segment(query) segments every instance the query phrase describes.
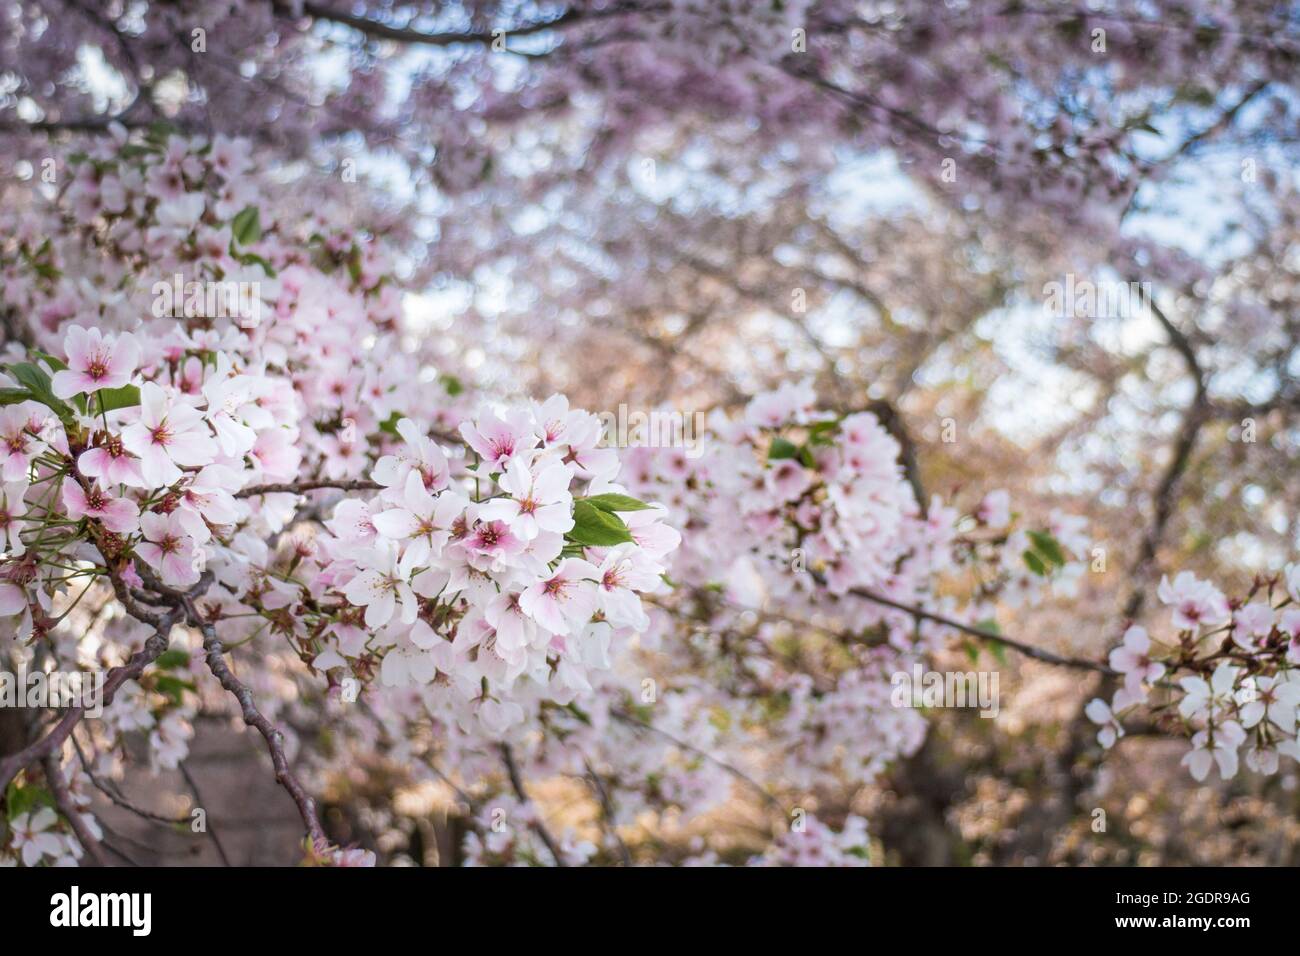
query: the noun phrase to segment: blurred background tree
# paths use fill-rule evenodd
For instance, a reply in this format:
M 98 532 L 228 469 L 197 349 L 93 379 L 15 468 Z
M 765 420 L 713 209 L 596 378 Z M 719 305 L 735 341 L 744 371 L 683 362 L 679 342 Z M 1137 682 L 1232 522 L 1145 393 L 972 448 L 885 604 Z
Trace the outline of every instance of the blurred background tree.
M 558 390 L 589 409 L 737 407 L 762 388 L 808 376 L 829 407 L 876 410 L 913 453 L 918 486 L 971 506 L 985 488 L 1008 487 L 1015 501 L 1087 515 L 1106 570 L 1088 576 L 1068 610 L 1025 608 L 1015 633 L 1057 651 L 1096 657 L 1117 640 L 1116 619 L 1142 619 L 1163 568 L 1187 568 L 1238 585 L 1281 564 L 1297 545 L 1300 294 L 1296 180 L 1300 11 L 1294 3 L 1139 0 L 1080 2 L 605 0 L 566 3 L 237 0 L 0 1 L 0 177 L 37 184 L 51 143 L 159 124 L 194 134 L 236 134 L 355 206 L 357 227 L 384 234 L 407 251 L 408 316 L 479 384 L 538 397 Z M 1102 770 L 1082 708 L 1099 681 L 1014 661 L 1003 714 L 993 723 L 956 711 L 937 715 L 924 748 L 869 791 L 826 796 L 866 812 L 891 859 L 907 863 L 1297 862 L 1295 773 L 1195 786 L 1178 768 L 1179 747 L 1133 734 Z M 1050 307 L 1049 283 L 1137 292 L 1120 307 Z M 1121 839 L 1087 840 L 1099 807 Z

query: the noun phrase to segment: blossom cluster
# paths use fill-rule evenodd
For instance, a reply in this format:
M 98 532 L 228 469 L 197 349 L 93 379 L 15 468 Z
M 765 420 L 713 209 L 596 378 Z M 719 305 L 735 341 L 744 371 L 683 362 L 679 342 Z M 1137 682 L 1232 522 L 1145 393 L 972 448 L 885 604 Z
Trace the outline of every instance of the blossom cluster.
M 1300 700 L 1300 565 L 1288 564 L 1279 577 L 1257 580 L 1248 595 L 1231 601 L 1213 584 L 1186 571 L 1162 580 L 1156 594 L 1168 610 L 1170 636 L 1155 641 L 1144 626 L 1132 625 L 1125 632 L 1121 643 L 1109 653 L 1109 664 L 1123 679 L 1110 702 L 1097 698 L 1088 703 L 1087 714 L 1099 726 L 1098 739 L 1108 750 L 1126 733 L 1122 719 L 1145 708 L 1160 713 L 1173 732 L 1191 735 L 1191 748 L 1181 761 L 1195 780 L 1204 781 L 1215 767 L 1225 781 L 1238 774 L 1243 757 L 1247 768 L 1261 774 L 1278 773 L 1281 756 L 1300 761 L 1297 717 Z
M 364 676 L 381 657 L 380 676 L 386 686 L 428 685 L 470 703 L 489 731 L 500 732 L 524 719 L 526 710 L 511 694 L 521 678 L 561 705 L 590 690 L 589 671 L 608 668 L 611 645 L 648 626 L 640 595 L 664 590 L 664 560 L 677 544 L 679 534 L 663 522 L 665 511 L 630 497 L 615 480 L 620 462 L 612 450 L 599 447 L 599 420 L 558 397 L 523 408 L 486 412 L 460 427 L 465 446 L 474 460 L 454 481 L 447 454 L 406 418 L 396 424 L 404 444 L 377 461 L 371 476 L 382 489 L 371 501 L 351 497 L 338 505 L 317 543 L 323 562 L 315 587 L 342 592 L 348 604 L 330 619 L 315 667 Z
M 822 411 L 810 383 L 791 383 L 754 397 L 738 415 L 712 414 L 699 457 L 678 448 L 611 448 L 599 418 L 564 399 L 496 401 L 446 369 L 446 359 L 409 332 L 394 263 L 369 234 L 331 228 L 329 214 L 285 213 L 247 158 L 246 143 L 154 136 L 103 143 L 81 160 L 73 185 L 27 217 L 7 217 L 0 252 L 5 313 L 31 317 L 0 355 L 0 622 L 9 659 L 117 669 L 147 652 L 161 615 L 176 614 L 166 649 L 119 689 L 101 719 L 76 728 L 86 767 L 67 769 L 72 799 L 129 773 L 127 740 L 143 737 L 152 769 L 176 768 L 188 753 L 197 714 L 231 709 L 226 657 L 268 724 L 279 726 L 297 769 L 321 787 L 344 769 L 379 764 L 420 782 L 451 780 L 479 797 L 466 852 L 472 862 L 509 863 L 606 861 L 625 851 L 620 836 L 649 820 L 667 830 L 701 819 L 743 789 L 781 811 L 781 837 L 754 862 L 862 861 L 862 820 L 839 812 L 789 833 L 787 809 L 814 793 L 853 794 L 923 742 L 926 717 L 891 705 L 889 675 L 976 633 L 995 636 L 999 609 L 1075 592 L 1090 542 L 1079 518 L 1055 512 L 1040 526 L 1018 520 L 1004 491 L 967 505 L 919 499 L 897 439 L 872 410 Z M 49 863 L 74 858 L 67 806 L 48 816 L 53 794 L 28 767 L 14 784 L 4 859 Z M 541 779 L 584 780 L 602 813 L 598 832 L 552 829 L 521 783 Z M 203 295 L 189 309 L 155 307 L 178 284 L 249 283 L 257 308 L 210 315 Z M 1211 621 L 1218 602 L 1175 581 L 1182 620 Z M 311 861 L 349 866 L 373 858 L 316 841 Z M 328 753 L 306 746 L 291 729 L 332 720 Z M 1241 611 L 1242 626 L 1271 648 L 1279 632 Z M 516 823 L 502 832 L 488 811 L 495 806 Z

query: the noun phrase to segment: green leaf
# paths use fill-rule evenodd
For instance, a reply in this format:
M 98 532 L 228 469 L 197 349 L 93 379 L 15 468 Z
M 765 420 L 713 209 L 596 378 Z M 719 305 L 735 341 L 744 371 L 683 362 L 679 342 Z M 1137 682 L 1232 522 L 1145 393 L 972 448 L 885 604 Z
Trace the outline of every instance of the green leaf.
M 188 652 L 178 649 L 173 649 L 167 651 L 160 655 L 156 662 L 157 667 L 164 669 L 187 666 L 190 661 L 190 656 Z
M 57 808 L 53 795 L 44 787 L 31 785 L 18 788 L 16 783 L 11 785 L 6 795 L 6 801 L 8 816 L 10 820 L 24 813 L 29 812 L 38 807 Z
M 1028 549 L 1024 551 L 1022 556 L 1025 563 L 1033 573 L 1039 576 L 1045 576 L 1048 571 L 1042 559 L 1032 551 Z
M 835 419 L 816 422 L 809 426 L 808 433 L 808 444 L 813 445 L 823 444 L 828 445 L 833 443 L 833 436 L 839 425 L 839 421 Z
M 577 500 L 575 504 L 574 514 L 575 526 L 567 535 L 569 539 L 584 545 L 608 547 L 633 540 L 625 524 L 616 515 L 601 510 L 584 500 Z
M 34 400 L 47 406 L 63 419 L 70 421 L 73 417 L 73 409 L 53 394 L 49 376 L 33 363 L 19 363 L 8 367 L 10 371 L 29 392 Z
M 32 400 L 33 396 L 27 389 L 14 387 L 0 387 L 0 406 L 4 406 L 16 404 L 29 400 Z
M 589 726 L 591 725 L 591 720 L 590 716 L 575 704 L 572 702 L 564 706 L 573 716 L 581 722 Z
M 32 350 L 32 354 L 43 361 L 56 372 L 69 369 L 66 363 L 54 356 L 41 351 Z M 84 394 L 79 394 L 72 397 L 72 401 L 83 415 L 87 413 L 88 408 L 87 399 Z
M 258 241 L 262 235 L 259 209 L 254 206 L 248 206 L 235 216 L 231 223 L 233 237 L 241 246 L 247 246 Z
M 173 128 L 172 124 L 162 120 L 156 120 L 149 125 L 146 134 L 146 138 L 150 142 L 164 147 L 172 134 Z
M 989 641 L 985 644 L 997 661 L 1002 665 L 1006 665 L 1006 647 L 999 641 Z M 989 618 L 977 622 L 976 627 L 987 633 L 1000 636 L 1001 632 L 996 620 Z
M 649 510 L 651 506 L 637 499 L 627 495 L 608 493 L 580 499 L 605 512 Z
M 163 674 L 157 676 L 155 682 L 156 690 L 170 698 L 177 705 L 182 704 L 182 691 L 187 690 L 193 692 L 197 690 L 192 682 L 182 680 L 172 675 Z
M 273 266 L 263 257 L 251 252 L 235 252 L 233 248 L 235 244 L 232 239 L 232 256 L 238 261 L 245 265 L 258 265 L 268 277 L 275 278 L 277 273 Z
M 123 408 L 135 407 L 141 405 L 141 394 L 138 386 L 128 384 L 118 388 L 102 389 L 97 392 L 99 408 L 103 413 Z
M 1029 531 L 1028 535 L 1033 542 L 1037 551 L 1049 562 L 1058 566 L 1063 566 L 1066 562 L 1066 558 L 1059 544 L 1049 533 L 1034 531 Z
M 464 391 L 464 386 L 460 379 L 453 375 L 447 374 L 441 375 L 441 380 L 449 396 L 456 397 Z
M 795 458 L 798 453 L 798 448 L 791 442 L 784 438 L 777 436 L 772 440 L 767 457 L 769 461 L 773 460 L 788 459 Z
M 47 353 L 39 351 L 33 351 L 32 354 L 45 361 L 55 372 L 60 371 L 67 370 L 68 366 L 61 360 Z
M 400 411 L 394 411 L 386 420 L 379 425 L 380 431 L 395 437 L 400 437 L 398 432 L 397 425 L 404 416 Z

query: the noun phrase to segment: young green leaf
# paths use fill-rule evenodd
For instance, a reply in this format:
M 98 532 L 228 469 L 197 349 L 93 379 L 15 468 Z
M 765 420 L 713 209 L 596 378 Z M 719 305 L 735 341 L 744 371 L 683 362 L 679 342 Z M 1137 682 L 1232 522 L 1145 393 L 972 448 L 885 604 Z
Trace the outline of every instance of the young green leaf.
M 1025 563 L 1032 572 L 1039 576 L 1045 576 L 1047 572 L 1047 568 L 1043 561 L 1037 554 L 1030 550 L 1026 549 L 1023 553 L 1022 557 Z
M 580 499 L 605 512 L 648 510 L 651 506 L 637 499 L 627 495 L 611 493 L 607 493 Z
M 72 408 L 55 396 L 52 391 L 50 378 L 37 366 L 31 363 L 19 363 L 9 366 L 10 373 L 31 393 L 31 397 L 36 401 L 47 406 L 67 422 L 74 418 Z
M 1028 534 L 1038 553 L 1051 563 L 1062 567 L 1066 562 L 1066 558 L 1061 547 L 1051 534 L 1037 531 L 1029 531 Z
M 123 408 L 135 407 L 141 405 L 141 394 L 138 386 L 128 384 L 118 388 L 102 389 L 97 392 L 99 410 L 104 413 Z
M 607 547 L 634 540 L 623 521 L 613 514 L 603 511 L 586 501 L 581 499 L 575 502 L 574 516 L 575 526 L 566 536 L 571 540 L 584 545 Z
M 798 453 L 798 448 L 791 442 L 784 438 L 778 436 L 773 439 L 769 448 L 768 457 L 768 461 L 775 460 L 795 458 Z
M 247 246 L 258 241 L 262 235 L 259 209 L 254 206 L 248 206 L 238 213 L 231 222 L 232 234 L 235 240 L 242 246 Z
M 176 649 L 172 649 L 163 653 L 156 661 L 156 666 L 161 669 L 170 669 L 188 665 L 190 658 L 190 654 L 184 650 Z
M 1006 646 L 1000 642 L 994 641 L 988 641 L 985 645 L 1000 664 L 1006 665 Z M 996 621 L 991 618 L 981 619 L 975 626 L 979 629 L 989 634 L 1000 635 L 1001 631 Z

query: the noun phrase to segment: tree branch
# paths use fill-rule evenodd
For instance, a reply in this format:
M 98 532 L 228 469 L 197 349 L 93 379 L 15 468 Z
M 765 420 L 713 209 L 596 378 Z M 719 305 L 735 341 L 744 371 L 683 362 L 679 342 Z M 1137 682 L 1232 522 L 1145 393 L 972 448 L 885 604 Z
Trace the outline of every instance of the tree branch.
M 533 803 L 527 795 L 510 746 L 504 742 L 499 745 L 512 788 L 520 802 Z M 533 804 L 538 816 L 532 822 L 532 828 L 545 845 L 555 861 L 557 867 L 566 867 L 558 845 L 541 819 L 540 812 Z
M 208 668 L 221 684 L 239 703 L 244 723 L 258 730 L 265 740 L 278 782 L 294 800 L 315 850 L 323 851 L 330 843 L 317 814 L 316 802 L 292 772 L 283 748 L 283 734 L 257 709 L 250 690 L 232 672 L 224 659 L 224 647 L 213 625 L 201 616 L 189 597 L 183 600 L 189 623 L 201 630 Z
M 331 489 L 346 491 L 373 491 L 382 490 L 385 486 L 367 479 L 343 480 L 323 480 L 307 480 L 299 482 L 266 484 L 251 486 L 235 493 L 234 497 L 241 498 L 278 493 L 302 494 L 312 490 Z
M 121 686 L 128 681 L 138 679 L 147 667 L 167 650 L 171 630 L 180 616 L 180 609 L 174 608 L 159 619 L 155 632 L 146 642 L 144 648 L 131 656 L 127 663 L 111 669 L 105 677 L 102 706 L 110 705 Z M 19 771 L 45 759 L 49 755 L 56 753 L 85 714 L 85 706 L 78 705 L 69 709 L 46 736 L 18 752 L 0 760 L 0 794 L 4 791 Z
M 1113 675 L 1117 673 L 1106 664 L 1088 659 L 1062 656 L 1028 644 L 913 606 L 896 601 L 863 588 L 852 588 L 849 593 L 866 600 L 908 613 L 918 620 L 926 620 L 949 627 L 981 640 L 1006 646 L 1023 655 L 1042 662 L 1059 666 Z
M 57 752 L 51 752 L 44 758 L 43 765 L 46 778 L 60 814 L 67 820 L 83 849 L 98 867 L 104 867 L 108 865 L 99 842 L 90 831 L 72 800 L 61 767 L 61 755 Z

